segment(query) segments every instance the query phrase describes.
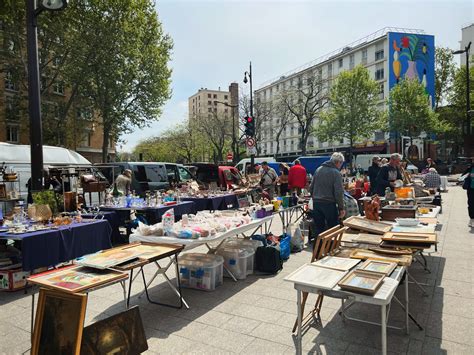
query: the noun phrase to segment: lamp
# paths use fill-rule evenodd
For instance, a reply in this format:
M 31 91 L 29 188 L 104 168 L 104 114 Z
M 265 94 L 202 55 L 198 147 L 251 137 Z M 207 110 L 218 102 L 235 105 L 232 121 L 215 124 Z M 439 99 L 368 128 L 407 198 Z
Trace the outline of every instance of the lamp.
M 67 6 L 68 2 L 67 0 L 41 0 L 38 6 L 42 9 L 50 11 L 59 11 L 63 9 Z

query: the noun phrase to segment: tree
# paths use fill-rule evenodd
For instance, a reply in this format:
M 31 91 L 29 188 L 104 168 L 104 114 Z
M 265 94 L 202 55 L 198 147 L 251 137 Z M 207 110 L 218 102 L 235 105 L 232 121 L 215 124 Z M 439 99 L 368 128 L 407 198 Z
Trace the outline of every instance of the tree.
M 351 70 L 340 73 L 330 91 L 330 107 L 328 111 L 321 115 L 318 128 L 316 130 L 318 139 L 322 141 L 327 141 L 337 139 L 348 139 L 350 144 L 349 157 L 349 161 L 352 161 L 352 151 L 354 143 L 358 140 L 362 139 L 366 139 L 372 136 L 374 131 L 384 128 L 384 121 L 385 115 L 378 107 L 380 91 L 379 86 L 375 80 L 371 79 L 368 70 L 364 67 L 360 65 Z
M 283 114 L 287 114 L 298 124 L 300 137 L 299 142 L 302 156 L 306 154 L 306 149 L 307 141 L 310 135 L 314 130 L 313 126 L 328 102 L 327 91 L 324 87 L 324 81 L 320 76 L 311 73 L 306 75 L 302 75 L 298 77 L 296 86 L 291 85 L 283 89 L 280 93 L 280 98 L 284 111 L 289 111 Z
M 213 152 L 213 159 L 215 163 L 222 162 L 224 159 L 224 151 L 230 147 L 232 135 L 232 122 L 230 117 L 226 113 L 222 113 L 215 111 L 198 115 L 194 118 L 193 127 L 198 133 L 200 133 L 212 148 Z
M 275 107 L 275 114 L 278 118 L 278 124 L 272 125 L 271 123 L 268 130 L 272 137 L 275 136 L 276 145 L 276 149 L 274 155 L 274 157 L 276 160 L 280 150 L 280 138 L 283 132 L 288 124 L 292 123 L 293 116 L 287 108 L 285 102 L 282 100 L 277 100 Z
M 429 105 L 429 101 L 423 85 L 417 80 L 407 79 L 403 79 L 395 86 L 391 90 L 388 103 L 389 107 L 389 122 L 390 130 L 407 136 L 411 138 L 411 144 L 414 137 L 418 137 L 423 132 L 427 133 L 434 132 L 443 132 L 446 128 L 438 119 L 438 115 L 433 111 Z
M 172 42 L 169 36 L 164 34 L 152 1 L 148 0 L 132 0 L 124 1 L 98 0 L 93 2 L 76 2 L 80 9 L 77 13 L 76 23 L 83 24 L 84 28 L 77 28 L 71 33 L 70 40 L 76 43 L 70 56 L 77 59 L 68 67 L 67 73 L 72 78 L 83 77 L 79 90 L 82 96 L 90 99 L 99 115 L 103 126 L 102 160 L 106 161 L 110 139 L 116 139 L 120 134 L 129 132 L 135 127 L 142 127 L 157 119 L 161 113 L 161 108 L 170 95 L 169 89 L 171 70 L 167 67 L 172 47 Z
M 435 54 L 435 110 L 442 106 L 446 103 L 449 98 L 453 83 L 455 71 L 454 57 L 451 49 L 442 47 L 436 47 Z

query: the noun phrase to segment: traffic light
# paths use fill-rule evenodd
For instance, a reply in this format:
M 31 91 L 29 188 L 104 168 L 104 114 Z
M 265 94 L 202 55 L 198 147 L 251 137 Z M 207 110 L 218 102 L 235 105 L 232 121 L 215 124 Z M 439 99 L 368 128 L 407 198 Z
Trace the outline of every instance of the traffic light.
M 249 137 L 254 137 L 255 133 L 255 122 L 253 117 L 247 116 L 246 115 L 244 124 L 245 128 L 245 135 Z

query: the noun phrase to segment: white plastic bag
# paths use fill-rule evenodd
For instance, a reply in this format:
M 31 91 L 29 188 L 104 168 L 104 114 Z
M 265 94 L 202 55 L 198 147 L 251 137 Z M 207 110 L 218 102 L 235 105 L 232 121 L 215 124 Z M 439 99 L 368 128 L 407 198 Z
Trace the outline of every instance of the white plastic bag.
M 290 240 L 291 247 L 291 251 L 294 252 L 299 252 L 303 250 L 304 248 L 304 237 L 298 224 L 290 224 L 289 229 L 291 237 L 291 242 Z

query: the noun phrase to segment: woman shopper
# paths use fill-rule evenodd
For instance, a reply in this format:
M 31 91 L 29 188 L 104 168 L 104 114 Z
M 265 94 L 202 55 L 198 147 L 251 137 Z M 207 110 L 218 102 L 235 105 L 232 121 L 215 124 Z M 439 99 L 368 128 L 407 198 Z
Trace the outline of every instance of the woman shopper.
M 279 175 L 280 191 L 280 196 L 286 196 L 289 191 L 288 186 L 288 181 L 289 167 L 285 164 L 280 162 L 279 166 L 280 176 Z

